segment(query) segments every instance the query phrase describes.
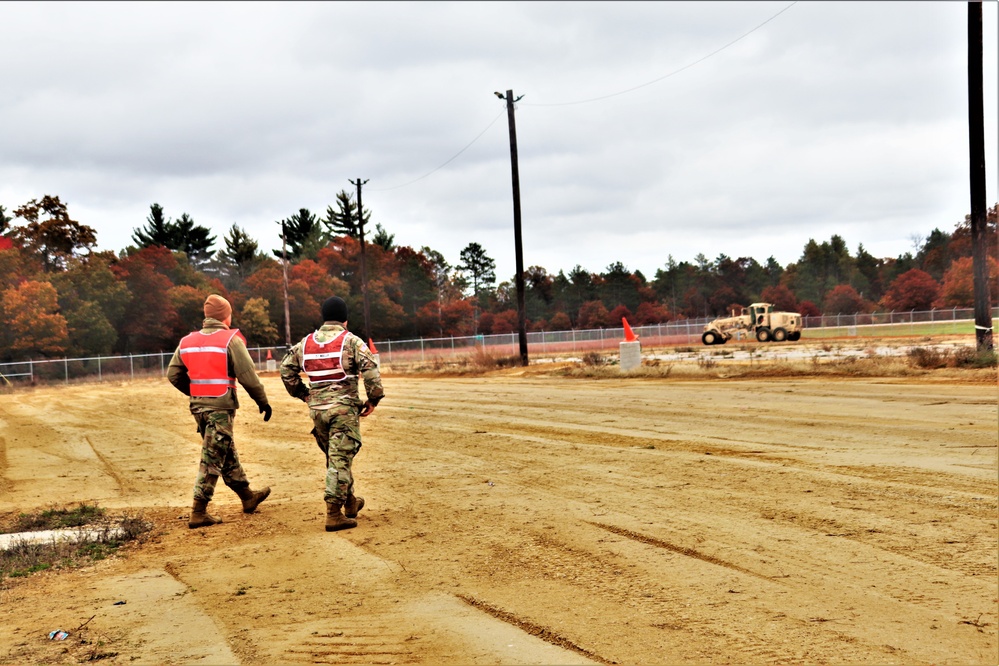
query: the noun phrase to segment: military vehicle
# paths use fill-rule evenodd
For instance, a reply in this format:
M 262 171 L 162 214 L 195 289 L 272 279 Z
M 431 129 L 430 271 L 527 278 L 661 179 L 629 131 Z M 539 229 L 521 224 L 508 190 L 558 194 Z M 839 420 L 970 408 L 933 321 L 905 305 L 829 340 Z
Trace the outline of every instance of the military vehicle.
M 767 303 L 754 303 L 746 308 L 742 308 L 742 314 L 730 317 L 717 319 L 705 325 L 701 341 L 706 345 L 723 344 L 741 332 L 754 335 L 759 342 L 773 342 L 795 341 L 800 339 L 802 326 L 801 315 L 795 312 L 775 312 L 773 304 Z

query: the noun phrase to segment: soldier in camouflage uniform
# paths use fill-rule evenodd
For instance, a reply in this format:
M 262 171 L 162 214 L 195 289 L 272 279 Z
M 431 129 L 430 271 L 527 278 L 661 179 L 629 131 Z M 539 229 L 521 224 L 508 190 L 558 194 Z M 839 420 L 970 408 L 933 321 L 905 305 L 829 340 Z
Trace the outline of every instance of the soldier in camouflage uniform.
M 194 491 L 194 501 L 189 523 L 191 529 L 223 522 L 207 513 L 207 505 L 212 499 L 219 476 L 241 499 L 244 513 L 252 513 L 270 493 L 269 486 L 260 491 L 252 491 L 239 459 L 233 439 L 234 412 L 239 408 L 236 392 L 236 379 L 257 404 L 266 422 L 271 417 L 271 408 L 239 329 L 231 329 L 231 307 L 226 299 L 213 294 L 205 302 L 203 328 L 183 338 L 167 368 L 167 379 L 179 390 L 190 397 L 190 410 L 196 421 L 199 433 L 202 437 L 202 455 Z
M 384 396 L 384 392 L 375 358 L 362 340 L 347 330 L 347 305 L 340 297 L 331 297 L 322 304 L 323 326 L 292 347 L 282 360 L 280 373 L 289 395 L 307 402 L 314 425 L 313 434 L 326 457 L 327 471 L 324 498 L 327 504 L 326 531 L 335 531 L 355 527 L 357 513 L 364 505 L 364 499 L 355 495 L 351 467 L 353 459 L 361 447 L 360 418 L 369 415 Z M 361 403 L 358 390 L 358 375 L 363 378 L 367 400 Z M 305 372 L 309 384 L 304 383 L 300 375 Z

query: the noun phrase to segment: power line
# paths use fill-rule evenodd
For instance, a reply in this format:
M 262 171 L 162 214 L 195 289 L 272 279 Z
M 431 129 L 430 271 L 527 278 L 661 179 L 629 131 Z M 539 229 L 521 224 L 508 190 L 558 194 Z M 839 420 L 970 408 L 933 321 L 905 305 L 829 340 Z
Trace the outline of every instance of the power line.
M 798 2 L 795 0 L 772 16 L 752 29 L 721 47 L 697 60 L 658 78 L 622 91 L 588 99 L 567 102 L 553 103 L 524 103 L 525 106 L 547 107 L 583 104 L 607 99 L 635 91 L 671 77 L 708 59 L 733 45 L 764 26 L 785 12 Z
M 794 1 L 755 27 L 719 48 L 695 61 L 656 79 L 622 91 L 588 99 L 569 102 L 553 103 L 523 103 L 527 106 L 546 107 L 582 104 L 603 100 L 632 92 L 671 77 L 704 61 L 723 51 L 764 26 L 775 19 L 796 4 L 798 0 Z M 417 178 L 401 184 L 385 188 L 368 188 L 372 191 L 383 192 L 403 188 L 425 179 L 443 168 L 460 156 L 488 131 L 503 114 L 502 110 L 475 138 L 441 165 Z
M 485 134 L 500 117 L 504 114 L 505 110 L 499 113 L 476 137 L 459 151 L 441 165 L 429 172 L 409 182 L 386 188 L 368 188 L 372 191 L 383 192 L 402 188 L 424 179 L 443 168 L 458 157 L 476 142 L 481 136 Z

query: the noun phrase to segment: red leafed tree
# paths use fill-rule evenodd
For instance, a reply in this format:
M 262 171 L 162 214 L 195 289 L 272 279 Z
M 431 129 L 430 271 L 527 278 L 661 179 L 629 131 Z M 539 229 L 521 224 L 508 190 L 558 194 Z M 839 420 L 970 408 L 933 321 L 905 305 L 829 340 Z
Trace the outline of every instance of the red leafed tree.
M 584 302 L 580 308 L 577 318 L 578 327 L 582 329 L 593 328 L 602 328 L 608 326 L 609 314 L 606 308 L 602 302 L 598 300 Z
M 132 297 L 125 309 L 119 340 L 126 352 L 155 352 L 175 347 L 179 341 L 176 337 L 178 330 L 177 315 L 169 296 L 169 291 L 173 285 L 170 279 L 160 272 L 170 261 L 153 246 L 125 258 L 111 268 L 113 273 L 126 284 Z
M 826 295 L 824 301 L 824 313 L 829 314 L 856 314 L 867 310 L 867 304 L 857 291 L 852 286 L 845 284 L 840 284 L 829 291 Z
M 667 308 L 662 303 L 645 301 L 640 303 L 634 315 L 636 325 L 646 325 L 662 323 L 666 322 L 670 320 L 670 314 Z
M 938 283 L 927 273 L 919 269 L 911 269 L 897 278 L 892 283 L 881 301 L 881 306 L 892 311 L 929 310 L 938 296 L 940 287 Z
M 30 358 L 40 355 L 51 356 L 63 354 L 68 346 L 68 329 L 66 319 L 58 311 L 58 296 L 56 290 L 50 282 L 29 280 L 3 291 L 0 303 L 0 342 L 3 350 L 0 354 L 10 359 Z
M 630 324 L 636 320 L 626 305 L 619 305 L 608 313 L 608 324 L 613 327 L 622 326 L 622 319 L 628 319 Z
M 763 289 L 760 297 L 761 301 L 773 304 L 776 311 L 794 312 L 798 311 L 799 304 L 793 292 L 784 285 L 772 285 Z
M 497 334 L 506 334 L 514 332 L 518 330 L 518 324 L 517 311 L 513 309 L 507 309 L 494 315 L 492 326 L 492 333 Z
M 943 280 L 937 300 L 932 305 L 936 308 L 972 308 L 974 304 L 974 289 L 973 260 L 970 256 L 956 259 L 944 274 Z M 988 257 L 990 292 L 994 294 L 999 294 L 999 264 L 994 257 Z
M 821 313 L 818 307 L 810 299 L 801 301 L 796 309 L 803 317 L 820 316 Z

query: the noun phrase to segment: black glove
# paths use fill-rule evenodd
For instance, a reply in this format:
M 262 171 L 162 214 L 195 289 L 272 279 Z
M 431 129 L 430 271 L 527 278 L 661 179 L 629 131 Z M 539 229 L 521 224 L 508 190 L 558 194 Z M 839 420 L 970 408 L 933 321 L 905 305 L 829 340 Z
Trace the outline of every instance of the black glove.
M 265 404 L 259 406 L 260 413 L 264 414 L 264 422 L 268 422 L 272 414 L 272 409 L 269 404 L 265 403 Z

